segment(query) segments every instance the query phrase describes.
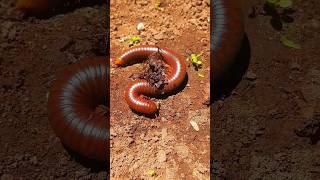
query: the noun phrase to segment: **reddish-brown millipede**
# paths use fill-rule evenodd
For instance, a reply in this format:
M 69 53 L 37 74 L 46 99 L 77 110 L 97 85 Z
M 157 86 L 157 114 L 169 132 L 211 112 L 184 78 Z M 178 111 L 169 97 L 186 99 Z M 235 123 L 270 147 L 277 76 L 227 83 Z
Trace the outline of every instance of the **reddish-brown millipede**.
M 211 67 L 211 80 L 212 86 L 215 86 L 217 82 L 223 78 L 227 74 L 230 67 L 234 62 L 236 55 L 240 49 L 244 34 L 243 16 L 237 0 L 213 0 L 211 7 L 211 40 L 210 53 L 211 51 L 210 59 L 212 60 Z
M 22 11 L 25 13 L 35 15 L 39 15 L 47 13 L 54 8 L 63 2 L 62 0 L 18 0 L 16 4 L 16 8 L 21 11 Z
M 168 93 L 174 90 L 181 85 L 186 75 L 186 69 L 185 64 L 182 57 L 175 52 L 166 48 L 160 48 L 156 46 L 150 46 L 146 45 L 144 46 L 139 46 L 132 48 L 119 57 L 115 63 L 120 66 L 122 66 L 139 62 L 146 60 L 151 54 L 155 53 L 160 52 L 163 57 L 164 62 L 169 66 L 167 72 L 167 84 L 161 90 L 151 85 L 145 80 L 137 80 L 129 84 L 125 92 L 125 99 L 131 109 L 144 114 L 152 114 L 156 113 L 158 109 L 156 103 L 150 100 L 143 97 L 143 95 L 151 97 L 161 94 Z
M 88 5 L 99 4 L 103 3 L 103 1 L 97 0 L 17 0 L 16 4 L 15 6 L 17 10 L 21 11 L 26 14 L 36 16 L 45 16 L 54 12 L 62 10 L 67 8 L 71 9 L 78 6 L 83 5 Z
M 66 68 L 53 84 L 48 101 L 48 116 L 54 131 L 64 145 L 69 148 L 88 158 L 106 162 L 108 155 L 108 149 L 107 144 L 109 136 L 108 123 L 107 117 L 102 112 L 104 111 L 98 111 L 100 105 L 104 105 L 108 107 L 107 100 L 108 102 L 109 93 L 107 87 L 109 72 L 108 59 L 100 57 L 86 60 L 77 64 L 74 64 Z

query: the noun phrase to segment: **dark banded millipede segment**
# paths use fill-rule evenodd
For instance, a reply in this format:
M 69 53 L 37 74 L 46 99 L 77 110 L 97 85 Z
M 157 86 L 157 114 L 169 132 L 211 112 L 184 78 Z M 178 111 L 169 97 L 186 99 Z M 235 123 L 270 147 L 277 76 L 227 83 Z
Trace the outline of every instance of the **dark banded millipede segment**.
M 20 11 L 28 15 L 37 16 L 42 17 L 40 16 L 45 16 L 49 14 L 63 10 L 69 9 L 73 9 L 75 7 L 83 5 L 90 5 L 100 4 L 104 2 L 105 1 L 97 0 L 16 0 L 15 8 Z
M 211 81 L 213 86 L 216 86 L 219 81 L 225 76 L 227 75 L 230 68 L 235 61 L 236 56 L 239 51 L 241 47 L 244 34 L 244 29 L 243 18 L 240 6 L 238 0 L 212 0 L 211 11 L 211 44 L 210 48 L 211 56 Z
M 165 94 L 171 92 L 181 85 L 186 75 L 186 68 L 182 57 L 175 52 L 166 48 L 160 48 L 156 46 L 138 46 L 133 48 L 132 48 L 126 52 L 117 59 L 115 63 L 119 66 L 124 66 L 136 63 L 142 62 L 147 59 L 154 53 L 160 52 L 163 57 L 164 62 L 169 66 L 166 73 L 167 83 L 163 89 L 158 89 L 149 84 L 146 80 L 137 80 L 129 84 L 125 92 L 125 98 L 130 108 L 138 112 L 145 114 L 152 114 L 156 113 L 158 109 L 156 104 L 152 101 L 143 97 L 143 95 L 153 97 L 161 94 Z
M 54 131 L 64 145 L 69 148 L 88 158 L 106 162 L 108 154 L 107 142 L 109 138 L 108 123 L 108 119 L 103 113 L 103 111 L 98 111 L 100 105 L 107 106 L 107 101 L 109 97 L 109 93 L 107 87 L 109 73 L 108 64 L 109 59 L 105 58 L 96 58 L 86 60 L 77 64 L 74 64 L 66 68 L 54 83 L 52 87 L 48 101 L 48 116 Z
M 16 9 L 17 9 L 25 13 L 35 15 L 43 15 L 47 13 L 56 7 L 64 1 L 62 0 L 17 0 L 16 5 Z

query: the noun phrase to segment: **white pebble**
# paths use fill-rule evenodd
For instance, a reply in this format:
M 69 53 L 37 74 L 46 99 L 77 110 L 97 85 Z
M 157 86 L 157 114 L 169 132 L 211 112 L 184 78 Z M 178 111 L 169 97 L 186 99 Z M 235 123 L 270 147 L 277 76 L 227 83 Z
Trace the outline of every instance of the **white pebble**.
M 140 22 L 142 23 L 138 23 L 137 28 L 138 31 L 143 31 L 145 28 L 144 23 Z
M 197 123 L 195 121 L 191 120 L 190 123 L 193 128 L 195 131 L 199 131 L 199 127 Z

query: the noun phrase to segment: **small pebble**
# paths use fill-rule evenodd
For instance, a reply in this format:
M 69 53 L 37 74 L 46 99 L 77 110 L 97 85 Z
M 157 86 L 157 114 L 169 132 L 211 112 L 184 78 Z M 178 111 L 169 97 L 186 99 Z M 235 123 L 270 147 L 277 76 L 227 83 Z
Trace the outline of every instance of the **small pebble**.
M 137 28 L 138 31 L 142 31 L 146 29 L 145 28 L 144 23 L 140 22 L 142 23 L 138 23 Z
M 165 162 L 167 160 L 165 151 L 164 150 L 160 150 L 158 153 L 157 158 L 158 156 L 158 162 L 161 163 Z
M 251 81 L 256 80 L 257 79 L 257 75 L 254 73 L 250 71 L 248 71 L 246 75 L 246 79 L 250 80 Z
M 195 131 L 199 131 L 199 127 L 197 123 L 194 121 L 190 121 L 191 126 L 192 126 Z

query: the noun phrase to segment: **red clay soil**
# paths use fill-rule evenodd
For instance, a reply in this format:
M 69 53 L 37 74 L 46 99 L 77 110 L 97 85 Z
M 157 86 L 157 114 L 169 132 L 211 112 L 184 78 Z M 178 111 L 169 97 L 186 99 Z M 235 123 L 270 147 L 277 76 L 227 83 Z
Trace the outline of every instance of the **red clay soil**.
M 209 138 L 210 122 L 209 118 L 210 108 L 202 104 L 209 98 L 209 20 L 209 4 L 205 1 L 186 2 L 182 0 L 172 1 L 161 1 L 160 9 L 156 9 L 156 1 L 140 1 L 132 2 L 121 0 L 111 2 L 111 42 L 111 93 L 111 154 L 111 179 L 209 179 Z M 127 67 L 119 67 L 114 66 L 114 60 L 130 48 L 126 39 L 138 34 L 142 41 L 141 45 L 147 44 L 170 48 L 183 56 L 187 66 L 188 80 L 178 93 L 162 99 L 154 99 L 160 106 L 159 115 L 155 118 L 149 118 L 138 115 L 130 110 L 124 99 L 124 92 L 129 82 L 133 81 L 132 75 L 144 71 L 144 65 L 138 64 Z M 197 72 L 191 64 L 186 60 L 191 52 L 203 55 L 199 58 L 203 61 L 203 68 Z M 191 120 L 196 122 L 201 130 L 195 131 L 190 124 Z M 146 28 L 140 33 L 137 28 L 138 23 L 143 23 Z M 198 72 L 203 73 L 205 77 L 198 76 Z
M 61 145 L 60 141 L 54 134 L 47 117 L 47 97 L 49 90 L 56 75 L 63 69 L 70 64 L 75 63 L 86 57 L 96 56 L 96 51 L 98 42 L 97 37 L 100 31 L 99 6 L 85 7 L 81 8 L 61 14 L 57 14 L 45 19 L 32 18 L 32 17 L 21 18 L 13 9 L 14 1 L 0 1 L 0 22 L 1 26 L 0 47 L 0 91 L 1 101 L 0 110 L 1 114 L 0 125 L 0 175 L 1 179 L 106 179 L 107 173 L 105 167 L 101 167 L 96 164 L 91 164 L 68 153 L 66 149 Z

